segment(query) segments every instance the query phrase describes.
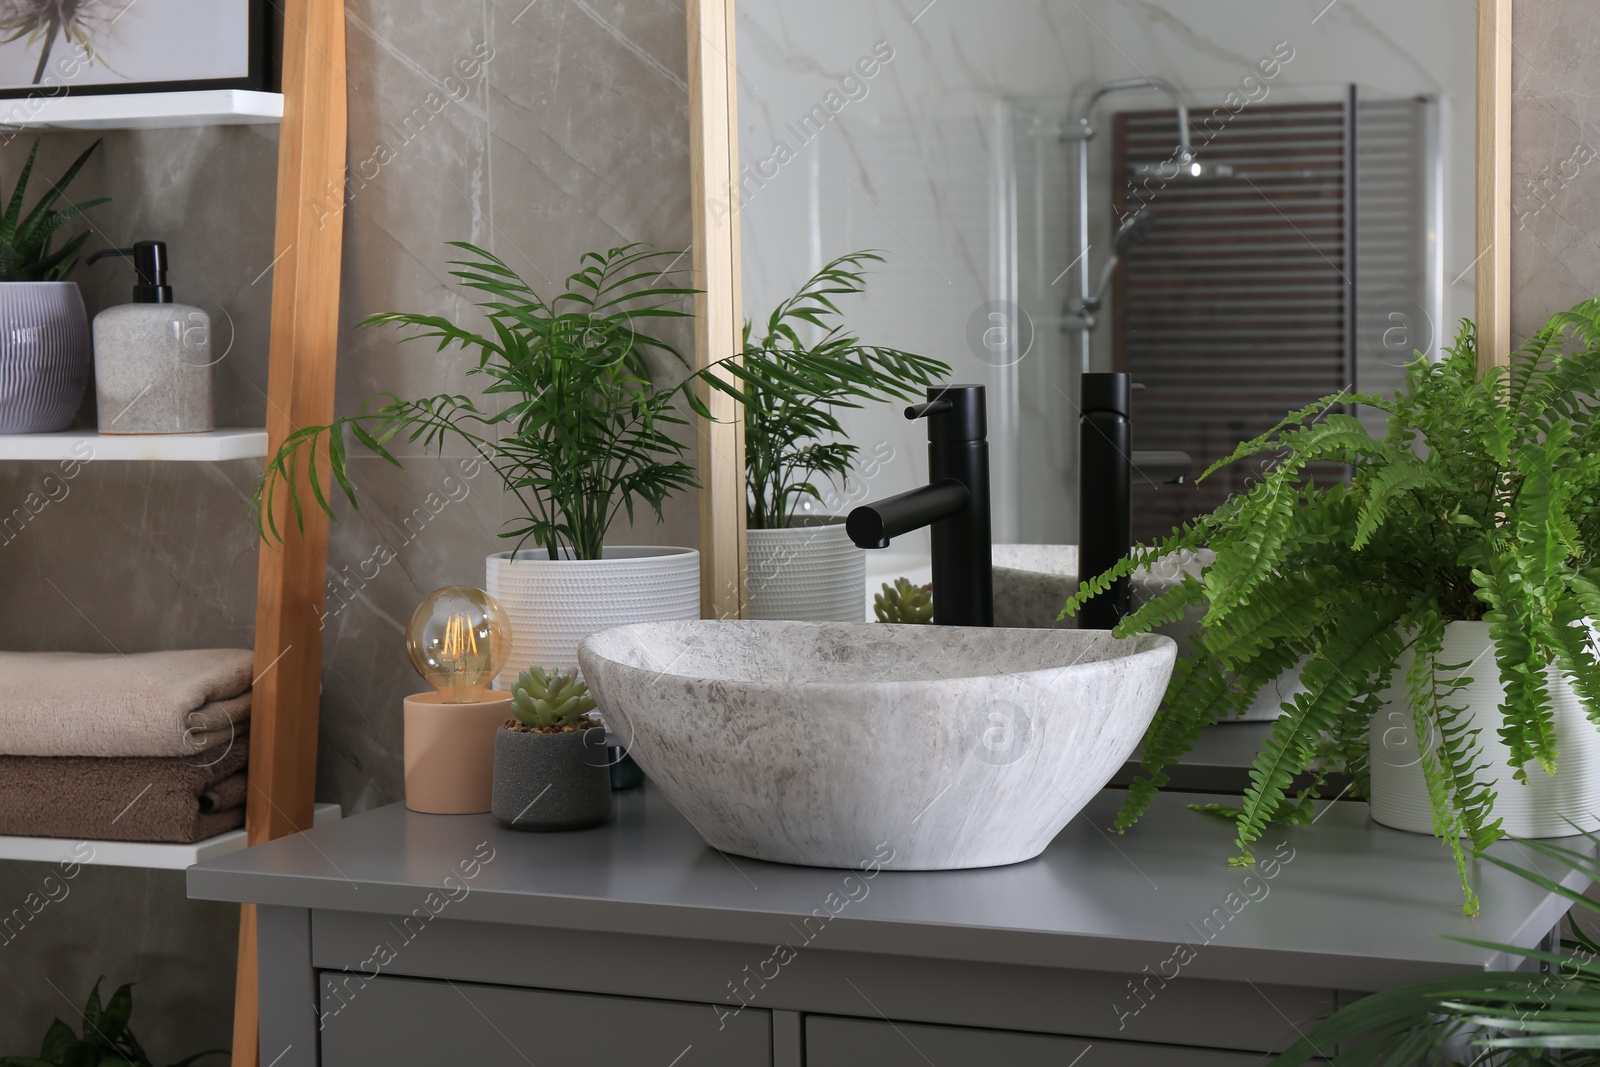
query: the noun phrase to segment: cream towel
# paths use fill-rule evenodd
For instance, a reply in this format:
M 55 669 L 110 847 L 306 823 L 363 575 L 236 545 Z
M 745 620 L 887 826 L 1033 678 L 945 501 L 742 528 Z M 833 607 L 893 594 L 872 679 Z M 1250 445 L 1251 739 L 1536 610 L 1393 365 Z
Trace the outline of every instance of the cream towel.
M 185 757 L 228 743 L 248 720 L 253 654 L 247 649 L 165 651 L 124 655 L 113 654 L 0 652 L 0 756 Z

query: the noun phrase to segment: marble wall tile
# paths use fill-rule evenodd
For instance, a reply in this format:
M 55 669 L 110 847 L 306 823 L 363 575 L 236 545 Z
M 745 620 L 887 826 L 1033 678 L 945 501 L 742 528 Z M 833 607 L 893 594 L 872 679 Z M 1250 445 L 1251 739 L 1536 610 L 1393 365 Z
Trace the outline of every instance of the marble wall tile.
M 1580 0 L 1528 0 L 1515 6 L 1514 24 L 1512 141 L 1513 155 L 1512 331 L 1518 341 L 1541 326 L 1550 315 L 1600 292 L 1600 63 L 1600 40 L 1593 6 Z

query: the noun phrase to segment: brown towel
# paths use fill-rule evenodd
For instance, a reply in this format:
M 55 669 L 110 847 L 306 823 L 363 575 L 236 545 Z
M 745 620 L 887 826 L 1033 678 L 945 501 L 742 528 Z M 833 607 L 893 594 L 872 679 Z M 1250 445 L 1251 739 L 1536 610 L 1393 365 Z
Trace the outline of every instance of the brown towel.
M 241 771 L 209 787 L 200 797 L 200 809 L 202 813 L 213 813 L 244 807 L 247 801 L 248 787 L 248 779 L 247 772 Z
M 236 792 L 231 780 L 243 779 L 248 760 L 248 742 L 242 740 L 207 757 L 171 758 L 0 757 L 0 835 L 39 836 L 91 840 L 191 843 L 243 826 L 245 813 L 242 801 L 223 811 L 205 812 L 202 802 L 206 792 L 226 785 L 231 796 Z
M 253 653 L 240 649 L 201 649 L 132 654 L 38 653 L 0 652 L 0 755 L 52 757 L 79 756 L 116 757 L 193 757 L 210 749 L 225 748 L 248 717 Z

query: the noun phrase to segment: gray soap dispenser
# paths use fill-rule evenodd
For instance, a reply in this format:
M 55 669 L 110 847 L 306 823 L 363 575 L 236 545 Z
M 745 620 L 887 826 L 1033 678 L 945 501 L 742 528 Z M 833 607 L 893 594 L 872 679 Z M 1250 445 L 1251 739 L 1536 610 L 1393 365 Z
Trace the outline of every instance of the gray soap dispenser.
M 213 430 L 210 318 L 201 308 L 173 303 L 173 290 L 167 282 L 168 256 L 164 241 L 140 241 L 130 249 L 106 249 L 89 257 L 90 264 L 108 255 L 131 258 L 136 275 L 132 303 L 110 307 L 96 316 L 93 323 L 94 358 L 99 430 L 101 434 L 196 433 Z

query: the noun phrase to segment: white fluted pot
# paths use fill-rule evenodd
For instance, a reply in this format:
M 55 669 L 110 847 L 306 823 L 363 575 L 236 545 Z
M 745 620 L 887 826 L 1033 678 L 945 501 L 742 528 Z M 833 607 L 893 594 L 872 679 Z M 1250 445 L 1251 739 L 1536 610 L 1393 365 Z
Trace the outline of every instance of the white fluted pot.
M 486 589 L 506 610 L 512 622 L 512 654 L 496 686 L 507 690 L 522 670 L 535 665 L 558 670 L 577 669 L 577 645 L 588 634 L 615 626 L 644 622 L 693 620 L 700 618 L 700 559 L 697 550 L 673 547 L 620 546 L 604 548 L 601 560 L 550 559 L 545 549 L 498 553 L 486 557 Z
M 0 282 L 0 434 L 49 433 L 67 428 L 74 418 L 90 378 L 92 346 L 88 319 L 77 283 L 69 282 Z
M 1442 678 L 1471 677 L 1472 683 L 1450 694 L 1448 704 L 1467 708 L 1471 720 L 1464 728 L 1478 731 L 1479 761 L 1488 765 L 1477 778 L 1496 792 L 1493 815 L 1503 820 L 1503 831 L 1512 836 L 1536 838 L 1566 836 L 1600 827 L 1600 729 L 1590 722 L 1569 682 L 1553 666 L 1546 671 L 1558 743 L 1556 775 L 1548 775 L 1534 762 L 1527 767 L 1527 785 L 1514 781 L 1508 750 L 1498 737 L 1504 695 L 1487 622 L 1454 622 L 1446 625 L 1440 664 L 1468 664 L 1462 671 L 1440 671 Z M 1419 833 L 1433 833 L 1432 813 L 1403 675 L 1410 658 L 1403 659 L 1385 706 L 1372 719 L 1370 750 L 1372 819 L 1389 827 Z M 1436 747 L 1436 737 L 1424 741 Z
M 843 521 L 778 529 L 747 531 L 747 575 L 750 619 L 763 620 L 825 622 L 863 622 L 865 613 L 866 555 L 849 539 Z

